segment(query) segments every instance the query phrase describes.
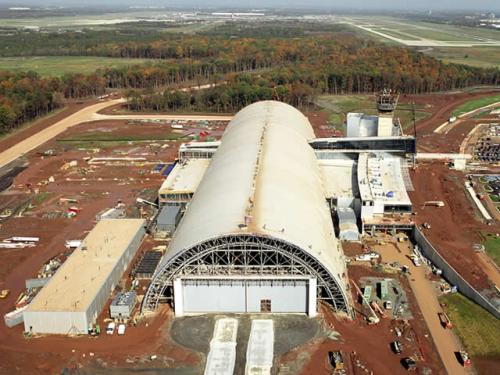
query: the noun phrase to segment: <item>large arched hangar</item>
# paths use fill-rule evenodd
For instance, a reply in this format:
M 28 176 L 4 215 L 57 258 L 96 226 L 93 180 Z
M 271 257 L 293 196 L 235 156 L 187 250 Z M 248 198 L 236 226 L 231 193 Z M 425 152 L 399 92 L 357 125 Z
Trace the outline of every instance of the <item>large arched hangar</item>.
M 273 101 L 254 103 L 240 111 L 228 125 L 221 142 L 155 274 L 143 302 L 143 310 L 155 310 L 161 302 L 173 303 L 176 315 L 217 312 L 281 312 L 286 313 L 303 312 L 315 316 L 317 299 L 325 300 L 340 312 L 350 313 L 346 288 L 347 280 L 343 253 L 335 235 L 330 211 L 326 202 L 322 179 L 314 151 L 307 142 L 314 137 L 313 129 L 305 116 L 290 105 Z

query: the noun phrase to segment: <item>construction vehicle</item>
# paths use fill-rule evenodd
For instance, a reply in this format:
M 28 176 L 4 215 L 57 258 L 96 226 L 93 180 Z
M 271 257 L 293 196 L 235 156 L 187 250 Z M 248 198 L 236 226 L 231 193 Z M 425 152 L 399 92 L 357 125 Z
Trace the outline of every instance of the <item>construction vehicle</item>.
M 6 289 L 0 291 L 0 299 L 5 299 L 10 294 L 10 290 Z
M 391 348 L 395 354 L 401 354 L 404 348 L 403 344 L 399 341 L 393 341 L 391 344 Z
M 403 359 L 401 362 L 407 371 L 415 371 L 416 369 L 416 362 L 413 358 L 409 357 L 405 357 L 407 358 L 403 358 Z
M 384 312 L 380 307 L 376 301 L 372 301 L 371 303 L 371 307 L 380 314 L 382 318 L 385 318 L 386 316 Z
M 444 312 L 439 312 L 438 314 L 440 322 L 443 327 L 443 328 L 452 329 L 453 327 L 453 326 L 449 318 L 445 312 L 443 311 Z
M 340 351 L 329 351 L 328 354 L 328 360 L 333 369 L 337 371 L 338 370 L 344 370 L 344 363 L 342 355 Z
M 420 267 L 421 266 L 421 262 L 419 257 L 415 255 L 412 255 L 411 258 L 413 263 L 416 267 Z
M 365 298 L 359 287 L 357 285 L 352 279 L 351 281 L 360 296 L 362 302 L 362 306 L 365 303 L 369 310 L 371 315 L 367 318 L 370 324 L 378 324 L 380 321 L 380 319 L 370 305 L 369 301 Z

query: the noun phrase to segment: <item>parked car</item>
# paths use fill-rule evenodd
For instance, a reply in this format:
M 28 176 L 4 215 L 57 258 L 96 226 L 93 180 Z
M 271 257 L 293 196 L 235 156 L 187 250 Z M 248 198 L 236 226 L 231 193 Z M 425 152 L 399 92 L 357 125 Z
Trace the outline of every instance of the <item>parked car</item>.
M 126 327 L 125 324 L 120 324 L 118 327 L 118 332 L 117 330 L 118 335 L 123 335 L 125 332 Z
M 107 334 L 112 335 L 114 332 L 115 328 L 115 324 L 114 322 L 110 322 L 107 327 L 106 332 Z

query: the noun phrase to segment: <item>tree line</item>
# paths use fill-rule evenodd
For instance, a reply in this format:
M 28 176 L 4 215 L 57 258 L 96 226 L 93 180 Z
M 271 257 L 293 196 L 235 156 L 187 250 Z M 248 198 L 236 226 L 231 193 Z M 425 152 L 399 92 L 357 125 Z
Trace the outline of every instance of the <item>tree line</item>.
M 60 78 L 41 77 L 32 72 L 15 74 L 4 72 L 0 74 L 0 131 L 5 131 L 23 122 L 48 112 L 60 105 L 63 98 L 76 98 L 101 95 L 108 89 L 127 89 L 131 109 L 144 110 L 167 110 L 234 111 L 257 100 L 272 99 L 284 101 L 296 106 L 307 105 L 318 94 L 372 93 L 386 87 L 405 93 L 423 93 L 448 90 L 483 84 L 498 85 L 500 78 L 500 70 L 478 68 L 462 65 L 444 64 L 433 58 L 406 48 L 389 46 L 341 31 L 334 33 L 318 33 L 312 36 L 256 38 L 244 37 L 233 39 L 216 35 L 173 36 L 161 40 L 102 43 L 89 52 L 123 57 L 162 58 L 161 62 L 126 67 L 101 69 L 91 74 L 67 74 Z M 205 90 L 186 92 L 175 92 L 176 87 L 215 82 L 215 87 Z

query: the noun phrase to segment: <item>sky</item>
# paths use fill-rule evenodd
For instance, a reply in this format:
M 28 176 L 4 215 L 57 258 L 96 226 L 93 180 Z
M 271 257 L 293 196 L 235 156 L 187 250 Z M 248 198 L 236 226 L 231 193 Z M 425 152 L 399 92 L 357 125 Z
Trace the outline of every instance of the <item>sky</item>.
M 496 0 L 387 0 L 105 0 L 12 0 L 0 0 L 0 5 L 18 6 L 29 5 L 43 6 L 60 5 L 66 6 L 99 5 L 113 6 L 114 5 L 121 7 L 131 5 L 151 5 L 189 8 L 190 7 L 202 7 L 207 8 L 220 7 L 237 8 L 235 7 L 248 8 L 259 8 L 264 7 L 285 8 L 324 8 L 328 9 L 343 8 L 379 9 L 415 10 L 442 9 L 454 10 L 461 9 L 500 9 L 500 2 Z

